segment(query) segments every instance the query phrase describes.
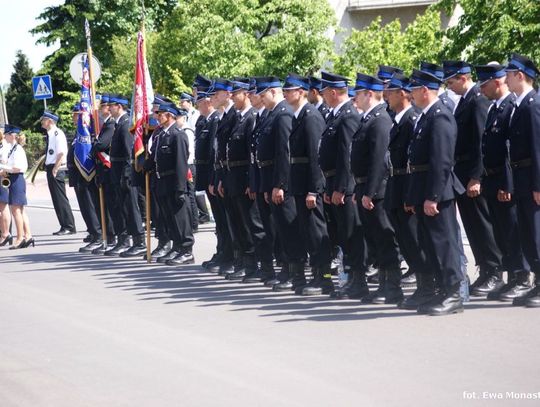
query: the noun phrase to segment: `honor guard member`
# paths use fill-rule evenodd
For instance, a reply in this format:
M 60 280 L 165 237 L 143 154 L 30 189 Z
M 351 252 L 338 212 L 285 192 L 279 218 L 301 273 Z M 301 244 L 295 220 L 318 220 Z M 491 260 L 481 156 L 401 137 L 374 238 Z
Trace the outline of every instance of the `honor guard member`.
M 47 174 L 47 180 L 50 193 L 56 215 L 60 224 L 60 230 L 52 234 L 56 235 L 64 235 L 76 233 L 75 223 L 72 211 L 66 193 L 65 182 L 67 167 L 66 161 L 68 150 L 67 140 L 63 131 L 57 127 L 58 116 L 49 111 L 45 110 L 41 118 L 41 125 L 47 132 L 47 152 L 45 160 L 45 166 Z
M 326 126 L 323 117 L 315 107 L 306 101 L 306 94 L 309 90 L 309 79 L 295 74 L 289 74 L 286 79 L 283 88 L 285 99 L 294 111 L 292 129 L 289 140 L 290 152 L 290 184 L 289 193 L 294 196 L 298 218 L 299 227 L 309 255 L 313 278 L 306 286 L 296 290 L 298 294 L 311 295 L 329 294 L 334 291 L 330 268 L 332 247 L 328 233 L 323 208 L 322 195 L 324 188 L 324 178 L 318 164 L 318 148 L 322 134 Z
M 229 280 L 241 279 L 247 283 L 260 281 L 261 276 L 257 265 L 258 261 L 265 262 L 272 262 L 272 242 L 266 236 L 256 202 L 248 196 L 249 180 L 250 150 L 251 137 L 258 112 L 252 107 L 248 94 L 250 83 L 249 78 L 235 78 L 233 82 L 232 97 L 234 107 L 238 114 L 226 146 L 225 191 L 230 203 L 231 217 L 231 234 L 233 239 L 238 242 L 244 268 L 228 276 Z
M 324 199 L 327 204 L 331 204 L 337 224 L 338 242 L 344 253 L 344 268 L 348 275 L 348 281 L 340 290 L 335 292 L 335 298 L 350 298 L 361 299 L 367 296 L 369 292 L 365 274 L 368 268 L 365 262 L 367 255 L 367 250 L 357 208 L 353 201 L 354 181 L 350 167 L 350 153 L 352 138 L 360 126 L 361 118 L 349 99 L 347 85 L 348 79 L 332 73 L 322 72 L 322 94 L 331 111 L 321 138 L 318 154 L 319 165 L 325 178 L 325 188 Z
M 502 266 L 502 255 L 494 236 L 491 214 L 485 198 L 481 193 L 481 180 L 483 173 L 483 167 L 481 151 L 482 139 L 489 103 L 488 99 L 482 95 L 478 86 L 471 80 L 471 65 L 462 61 L 444 61 L 443 66 L 445 76 L 444 80 L 449 88 L 461 97 L 454 112 L 458 128 L 458 136 L 456 144 L 454 172 L 466 190 L 466 194 L 459 196 L 457 200 L 460 215 L 480 274 L 478 278 L 471 286 L 471 290 L 482 284 L 493 274 L 501 272 Z
M 118 243 L 114 248 L 105 252 L 105 256 L 114 256 L 131 257 L 143 255 L 146 250 L 142 220 L 137 201 L 138 192 L 133 183 L 133 137 L 129 131 L 129 117 L 127 113 L 128 99 L 119 95 L 109 95 L 109 109 L 115 123 L 115 127 L 111 143 L 110 151 L 111 171 L 110 171 L 113 194 L 107 203 L 111 206 L 111 212 L 119 219 L 115 224 L 115 229 L 118 236 Z M 133 247 L 129 243 L 129 235 L 133 236 Z
M 320 113 L 326 121 L 330 113 L 330 109 L 326 103 L 325 103 L 323 98 L 320 92 L 322 87 L 320 79 L 310 75 L 309 79 L 310 87 L 308 92 L 307 97 L 308 102 L 314 106 Z
M 270 243 L 270 249 L 261 262 L 261 281 L 268 286 L 272 286 L 279 282 L 276 278 L 273 262 L 274 256 L 276 259 L 281 258 L 280 254 L 281 250 L 279 245 L 279 241 L 276 237 L 275 225 L 271 216 L 270 204 L 265 200 L 260 179 L 260 170 L 256 161 L 257 146 L 260 130 L 269 113 L 265 108 L 261 96 L 256 93 L 256 82 L 255 78 L 251 78 L 249 92 L 248 92 L 251 104 L 257 113 L 254 128 L 251 134 L 249 143 L 250 153 L 249 180 L 249 189 L 248 194 L 250 198 L 256 202 L 266 238 Z
M 215 141 L 216 133 L 219 122 L 219 111 L 215 109 L 211 102 L 210 98 L 206 92 L 197 91 L 197 103 L 198 109 L 201 113 L 195 135 L 195 153 L 194 162 L 196 169 L 195 188 L 198 192 L 202 191 L 206 192 L 216 223 L 216 235 L 217 241 L 216 252 L 211 259 L 202 263 L 203 268 L 217 272 L 222 258 L 229 261 L 232 241 L 228 240 L 228 230 L 225 220 L 225 230 L 223 224 L 224 214 L 222 213 L 223 209 L 219 202 L 217 197 L 209 192 L 209 185 L 214 183 L 210 178 L 213 173 L 213 169 L 215 154 Z
M 170 265 L 185 265 L 194 263 L 194 257 L 192 253 L 192 249 L 194 242 L 187 198 L 188 157 L 189 153 L 187 134 L 177 126 L 175 118 L 179 114 L 178 109 L 174 104 L 163 104 L 158 107 L 158 120 L 162 130 L 155 146 L 156 191 L 158 199 L 162 204 L 169 234 L 173 241 L 172 250 L 166 255 L 168 259 L 165 264 Z
M 397 67 L 384 65 L 378 65 L 377 78 L 383 82 L 385 89 L 388 85 L 392 76 L 396 73 L 403 74 L 403 70 Z M 388 107 L 388 102 L 386 98 L 386 95 L 383 91 L 383 96 L 387 112 L 393 120 L 394 112 Z
M 186 127 L 190 128 L 190 129 L 195 132 L 196 124 L 200 116 L 200 112 L 194 107 L 195 100 L 193 96 L 185 92 L 181 92 L 180 99 L 180 108 L 187 111 Z
M 185 132 L 188 138 L 189 150 L 188 167 L 189 167 L 187 183 L 188 187 L 188 192 L 186 197 L 189 205 L 192 225 L 192 229 L 193 233 L 197 232 L 199 223 L 198 220 L 198 213 L 197 204 L 195 198 L 195 179 L 196 171 L 194 163 L 195 136 L 194 129 L 189 126 L 187 122 L 188 118 L 188 110 L 179 107 L 176 122 L 177 126 Z
M 228 243 L 224 250 L 219 266 L 219 275 L 226 276 L 242 269 L 237 244 L 232 240 L 231 233 L 231 221 L 229 205 L 230 203 L 226 198 L 223 192 L 224 169 L 223 165 L 226 160 L 226 145 L 236 118 L 236 113 L 231 98 L 232 84 L 228 79 L 218 78 L 213 83 L 212 87 L 208 93 L 215 109 L 219 111 L 220 117 L 214 140 L 214 149 L 215 153 L 213 170 L 210 175 L 209 192 L 215 196 L 220 209 L 214 215 L 216 222 L 216 229 L 219 222 L 219 229 L 223 231 L 224 239 Z
M 437 77 L 414 69 L 411 78 L 411 93 L 416 106 L 423 110 L 415 124 L 413 140 L 410 145 L 408 166 L 410 173 L 410 178 L 406 198 L 406 210 L 417 214 L 419 226 L 419 235 L 429 263 L 429 270 L 434 274 L 430 277 L 439 281 L 441 291 L 437 296 L 433 290 L 431 301 L 426 292 L 418 309 L 419 314 L 442 315 L 463 311 L 463 303 L 460 294 L 460 287 L 464 278 L 460 265 L 460 257 L 457 233 L 456 207 L 454 202 L 456 195 L 465 191 L 453 171 L 455 145 L 457 137 L 457 127 L 454 117 L 438 98 L 438 90 L 441 82 Z
M 103 255 L 105 251 L 114 248 L 117 243 L 116 235 L 118 230 L 122 230 L 126 226 L 122 222 L 123 218 L 119 211 L 114 211 L 115 205 L 112 200 L 116 193 L 115 188 L 111 181 L 110 167 L 106 164 L 110 163 L 110 148 L 115 126 L 115 121 L 110 112 L 109 107 L 109 94 L 102 94 L 99 112 L 101 125 L 99 135 L 94 141 L 90 155 L 94 157 L 96 165 L 96 172 L 95 181 L 97 189 L 102 188 L 105 204 L 105 209 L 107 232 L 107 242 L 92 251 L 92 254 Z
M 444 76 L 444 72 L 443 67 L 435 64 L 422 61 L 420 64 L 420 70 L 428 73 L 435 76 L 443 82 Z M 442 88 L 439 89 L 439 98 L 448 109 L 453 113 L 455 109 L 456 105 L 453 97 L 449 93 L 449 91 Z M 453 93 L 452 91 L 452 95 L 457 96 Z
M 103 243 L 102 238 L 102 232 L 99 215 L 99 198 L 97 192 L 97 188 L 93 179 L 90 181 L 86 181 L 79 171 L 75 163 L 74 148 L 76 139 L 75 138 L 69 148 L 67 158 L 67 163 L 69 182 L 69 186 L 74 188 L 81 213 L 89 234 L 88 244 L 80 248 L 78 252 L 85 253 L 89 253 L 96 249 L 101 247 Z M 77 128 L 78 124 L 80 109 L 80 104 L 76 103 L 72 109 L 72 117 L 75 128 Z
M 536 65 L 527 57 L 517 54 L 512 54 L 506 70 L 509 90 L 516 94 L 516 101 L 510 120 L 510 156 L 514 185 L 513 195 L 516 200 L 520 240 L 525 257 L 535 275 L 536 288 L 530 290 L 527 273 L 518 273 L 512 289 L 518 296 L 514 301 L 514 305 L 525 305 L 529 307 L 540 307 L 540 301 L 540 97 L 533 87 L 533 83 L 540 73 Z M 526 296 L 520 294 L 529 291 Z M 509 294 L 508 290 L 505 295 Z
M 195 122 L 194 131 L 196 135 L 199 127 L 204 125 L 206 118 L 200 111 L 198 103 L 198 93 L 201 92 L 207 97 L 206 93 L 213 83 L 209 80 L 201 75 L 197 75 L 193 84 L 192 87 L 194 102 L 197 108 L 198 116 Z M 206 190 L 208 185 L 207 183 L 205 188 L 200 190 L 195 189 L 195 198 L 199 212 L 198 217 L 199 224 L 203 224 L 210 221 L 210 215 L 206 200 Z M 197 184 L 196 169 L 195 167 L 195 184 Z M 195 159 L 195 154 L 193 154 L 193 158 Z
M 504 286 L 501 270 L 487 277 L 483 284 L 476 286 L 470 295 L 483 296 L 491 294 L 490 299 L 504 298 L 506 300 L 513 300 L 514 294 L 511 290 L 506 298 L 505 292 L 515 279 L 517 273 L 526 272 L 528 277 L 528 265 L 524 258 L 519 236 L 516 202 L 512 195 L 513 184 L 509 153 L 509 130 L 510 116 L 514 107 L 515 95 L 510 92 L 506 83 L 506 76 L 505 67 L 496 63 L 491 63 L 487 65 L 476 66 L 475 68 L 481 91 L 492 103 L 489 109 L 482 139 L 482 151 L 484 170 L 482 181 L 482 193 L 485 197 L 492 216 L 494 234 L 503 254 L 503 267 L 508 273 L 508 285 Z
M 379 288 L 363 301 L 365 302 L 396 304 L 403 299 L 403 293 L 400 286 L 401 275 L 399 251 L 395 237 L 394 231 L 384 209 L 384 196 L 389 172 L 387 155 L 390 133 L 393 121 L 387 111 L 387 106 L 383 99 L 384 81 L 358 72 L 355 86 L 357 106 L 364 111 L 359 129 L 353 136 L 350 156 L 352 172 L 356 183 L 355 192 L 355 199 L 362 224 L 366 235 L 370 235 L 373 243 L 374 255 L 374 260 L 379 269 Z
M 273 286 L 274 291 L 282 291 L 293 290 L 306 284 L 304 269 L 306 254 L 299 227 L 295 199 L 291 193 L 290 176 L 290 162 L 289 139 L 292 130 L 293 112 L 284 98 L 280 80 L 275 76 L 256 78 L 257 94 L 261 96 L 262 101 L 265 107 L 269 112 L 267 119 L 261 124 L 257 142 L 256 160 L 260 170 L 261 187 L 265 195 L 265 200 L 269 202 L 278 235 L 282 246 L 284 266 L 278 283 Z
M 148 155 L 145 160 L 144 167 L 145 171 L 150 173 L 150 189 L 152 217 L 152 223 L 155 227 L 155 236 L 158 240 L 158 244 L 155 249 L 151 252 L 151 261 L 166 262 L 165 256 L 171 251 L 171 237 L 168 231 L 168 220 L 165 216 L 164 202 L 158 198 L 157 191 L 157 180 L 155 164 L 155 156 L 156 148 L 159 144 L 159 138 L 162 133 L 162 128 L 158 120 L 158 109 L 161 104 L 174 104 L 171 100 L 159 94 L 155 94 L 152 109 L 152 119 L 155 119 L 156 125 L 148 141 L 147 146 Z M 145 254 L 143 259 L 147 260 L 147 254 Z
M 419 241 L 418 230 L 418 223 L 416 215 L 405 211 L 404 207 L 409 177 L 407 166 L 409 146 L 412 140 L 414 130 L 414 126 L 419 115 L 419 110 L 411 104 L 411 98 L 408 78 L 401 74 L 395 73 L 385 91 L 390 109 L 395 112 L 388 148 L 390 161 L 390 176 L 387 182 L 384 201 L 384 206 L 390 221 L 394 229 L 399 248 L 409 267 L 408 275 L 413 278 L 402 277 L 401 284 L 417 282 L 417 289 L 412 295 L 398 305 L 402 309 L 416 309 L 421 302 L 426 291 L 430 296 L 433 291 L 433 281 L 429 273 L 425 252 Z M 432 285 L 425 291 L 426 285 Z

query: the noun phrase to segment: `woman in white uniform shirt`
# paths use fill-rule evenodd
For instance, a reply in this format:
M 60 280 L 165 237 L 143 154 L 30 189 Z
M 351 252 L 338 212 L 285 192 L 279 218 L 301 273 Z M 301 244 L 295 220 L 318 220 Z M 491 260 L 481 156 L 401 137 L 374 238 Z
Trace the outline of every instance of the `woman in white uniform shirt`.
M 28 217 L 24 208 L 27 204 L 26 193 L 26 182 L 24 178 L 24 174 L 28 167 L 26 155 L 23 148 L 25 144 L 25 136 L 21 133 L 21 129 L 11 126 L 6 130 L 5 139 L 10 146 L 7 156 L 6 168 L 1 175 L 9 177 L 11 184 L 9 188 L 9 204 L 11 212 L 17 231 L 17 235 L 10 249 L 19 249 L 35 245 L 35 241 L 31 234 Z
M 9 232 L 11 218 L 8 205 L 9 201 L 9 192 L 8 188 L 0 187 L 0 233 L 1 231 L 0 240 L 0 247 L 12 243 L 12 237 Z M 0 164 L 6 164 L 7 160 L 7 156 L 10 146 L 5 140 L 3 132 L 0 132 Z M 4 178 L 0 176 L 0 180 L 1 182 Z M 6 128 L 9 129 L 9 125 L 6 125 Z

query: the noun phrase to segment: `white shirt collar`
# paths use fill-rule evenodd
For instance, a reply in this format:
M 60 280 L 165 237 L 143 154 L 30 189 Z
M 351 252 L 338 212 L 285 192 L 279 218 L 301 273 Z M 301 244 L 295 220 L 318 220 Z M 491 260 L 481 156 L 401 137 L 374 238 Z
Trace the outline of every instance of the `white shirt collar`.
M 508 90 L 503 96 L 496 101 L 496 104 L 497 108 L 500 106 L 504 99 L 506 99 L 510 93 Z
M 441 100 L 438 97 L 434 99 L 426 108 L 422 110 L 422 114 L 426 115 L 431 108 L 435 104 Z
M 117 125 L 119 121 L 123 116 L 127 114 L 127 112 L 125 112 L 117 118 L 116 117 L 115 121 Z
M 257 111 L 259 116 L 261 116 L 265 109 L 264 105 L 263 107 L 262 107 Z
M 381 101 L 379 102 L 373 106 L 368 109 L 364 114 L 363 116 L 364 118 L 374 109 L 385 102 Z
M 173 122 L 172 124 L 165 128 L 163 128 L 163 132 L 165 133 L 169 131 L 168 130 L 176 124 L 176 122 Z
M 346 100 L 342 102 L 334 108 L 333 107 L 332 111 L 335 117 L 336 114 L 337 116 L 337 114 L 343 106 L 345 104 L 348 102 L 349 102 L 350 99 L 346 99 Z
M 295 118 L 299 118 L 298 117 L 301 111 L 307 103 L 308 102 L 304 100 L 302 104 L 300 106 L 294 113 Z
M 233 106 L 233 102 L 231 101 L 230 100 L 228 105 L 224 110 L 224 114 L 227 114 L 232 107 Z
M 412 107 L 412 105 L 409 105 L 409 106 L 401 111 L 395 115 L 394 121 L 398 124 L 399 124 L 401 120 L 407 111 L 411 109 Z
M 319 107 L 323 104 L 323 100 L 320 100 L 315 106 L 315 108 L 319 109 Z
M 250 105 L 242 111 L 241 110 L 240 114 L 243 118 L 247 112 L 251 109 L 251 105 Z
M 476 84 L 476 83 L 473 82 L 472 84 L 462 97 L 465 98 L 470 92 Z
M 517 107 L 519 107 L 521 103 L 527 95 L 529 93 L 530 93 L 533 88 L 532 87 L 528 87 L 519 95 L 520 96 L 516 95 L 517 97 L 515 102 Z

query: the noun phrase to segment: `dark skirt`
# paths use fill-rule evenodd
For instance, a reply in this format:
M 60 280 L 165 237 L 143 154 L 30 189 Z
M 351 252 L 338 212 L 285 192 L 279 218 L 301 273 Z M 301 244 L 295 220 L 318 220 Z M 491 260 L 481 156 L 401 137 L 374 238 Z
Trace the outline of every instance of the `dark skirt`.
M 9 190 L 9 205 L 23 206 L 27 205 L 26 190 L 26 182 L 24 178 L 24 174 L 20 173 L 15 174 L 10 174 L 10 178 L 11 184 Z
M 0 203 L 8 204 L 9 200 L 9 192 L 8 188 L 3 188 L 5 187 L 0 186 Z M 1 177 L 0 176 L 0 180 L 2 180 L 5 178 Z

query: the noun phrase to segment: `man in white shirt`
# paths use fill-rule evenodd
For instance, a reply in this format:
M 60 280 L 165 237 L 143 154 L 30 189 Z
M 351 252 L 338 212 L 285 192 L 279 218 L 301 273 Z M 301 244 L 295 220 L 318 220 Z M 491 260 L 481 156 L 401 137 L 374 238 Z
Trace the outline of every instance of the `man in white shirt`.
M 65 181 L 67 166 L 67 152 L 68 150 L 66 137 L 63 131 L 57 127 L 58 116 L 49 111 L 45 110 L 41 118 L 41 125 L 47 132 L 47 147 L 45 163 L 48 185 L 56 215 L 60 224 L 60 230 L 52 234 L 55 235 L 64 235 L 76 233 L 75 222 L 68 198 L 66 194 Z

